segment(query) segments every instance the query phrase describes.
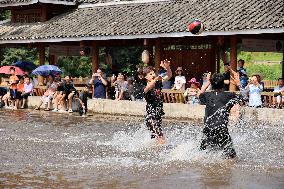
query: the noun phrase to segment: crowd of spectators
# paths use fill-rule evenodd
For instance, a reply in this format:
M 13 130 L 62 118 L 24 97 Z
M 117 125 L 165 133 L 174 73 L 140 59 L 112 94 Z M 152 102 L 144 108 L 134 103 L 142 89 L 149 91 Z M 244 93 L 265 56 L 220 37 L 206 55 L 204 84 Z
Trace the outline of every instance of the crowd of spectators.
M 35 109 L 38 110 L 44 105 L 44 111 L 65 112 L 73 113 L 75 100 L 81 115 L 86 114 L 87 110 L 87 98 L 122 100 L 144 101 L 144 89 L 147 83 L 142 68 L 138 68 L 138 70 L 131 76 L 124 73 L 113 74 L 112 77 L 107 77 L 100 68 L 94 73 L 93 73 L 91 78 L 79 93 L 76 88 L 70 76 L 60 77 L 60 75 L 54 76 L 49 75 L 46 79 L 46 90 L 44 93 Z M 16 109 L 21 108 L 25 108 L 29 96 L 33 95 L 33 89 L 37 81 L 32 80 L 27 74 L 22 77 L 16 76 L 15 71 L 11 66 L 8 89 L 0 88 L 0 104 L 6 108 Z M 188 104 L 200 104 L 200 101 L 197 95 L 203 84 L 207 82 L 207 73 L 204 73 L 201 78 L 191 78 L 187 83 L 183 67 L 177 67 L 171 80 L 169 80 L 163 83 L 163 89 L 180 91 Z M 253 107 L 262 107 L 263 101 L 261 93 L 264 89 L 264 85 L 261 81 L 261 74 L 253 74 L 250 78 L 248 75 L 244 66 L 244 61 L 239 59 L 237 73 L 239 74 L 242 88 L 246 90 L 249 100 L 247 105 Z M 284 85 L 283 78 L 279 78 L 278 85 L 274 90 L 273 107 L 277 107 L 281 108 L 284 100 L 282 95 L 284 91 Z M 230 89 L 232 70 L 229 63 L 225 63 L 224 66 L 224 71 L 223 75 L 224 79 L 223 91 L 229 91 Z M 161 70 L 158 74 L 162 76 L 166 74 L 164 70 Z M 209 85 L 207 90 L 211 90 Z

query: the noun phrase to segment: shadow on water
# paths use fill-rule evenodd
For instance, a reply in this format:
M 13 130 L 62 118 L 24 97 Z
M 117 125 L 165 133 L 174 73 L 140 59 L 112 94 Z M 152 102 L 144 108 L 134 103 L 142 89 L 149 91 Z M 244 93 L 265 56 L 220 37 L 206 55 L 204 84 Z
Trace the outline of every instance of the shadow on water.
M 18 111 L 0 111 L 0 186 L 8 188 L 23 187 L 54 188 L 153 188 L 273 188 L 284 189 L 284 145 L 283 141 L 284 127 L 283 122 L 279 122 L 279 125 L 274 125 L 255 123 L 250 120 L 231 125 L 229 129 L 239 158 L 232 161 L 223 159 L 220 152 L 199 151 L 199 143 L 201 138 L 202 124 L 194 122 L 164 121 L 164 129 L 167 139 L 166 145 L 158 146 L 149 138 L 149 133 L 143 125 L 143 118 L 129 117 L 96 115 L 86 118 L 64 114 L 58 114 L 50 112 L 24 111 Z

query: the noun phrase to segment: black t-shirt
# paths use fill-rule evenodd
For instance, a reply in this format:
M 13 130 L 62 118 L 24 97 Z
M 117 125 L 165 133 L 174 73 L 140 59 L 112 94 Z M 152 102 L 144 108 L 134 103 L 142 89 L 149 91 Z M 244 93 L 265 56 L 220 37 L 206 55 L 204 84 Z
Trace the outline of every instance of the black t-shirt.
M 224 80 L 229 80 L 230 82 L 230 72 L 226 72 L 222 75 L 224 76 Z M 230 84 L 224 84 L 224 91 L 229 91 L 229 88 Z
M 73 83 L 68 83 L 64 82 L 63 87 L 64 87 L 64 91 L 68 94 L 72 92 L 72 91 L 76 91 L 76 90 Z
M 236 96 L 234 93 L 228 92 L 222 92 L 210 91 L 212 92 L 207 92 L 200 94 L 199 98 L 202 105 L 206 105 L 205 112 L 205 117 L 208 117 L 212 115 L 219 109 L 222 107 L 225 107 L 228 102 L 232 99 L 236 98 Z
M 162 88 L 163 86 L 161 81 L 157 81 L 154 88 L 149 91 L 146 93 L 145 94 L 145 99 L 147 103 L 147 110 L 148 108 L 152 109 L 161 108 L 163 107 L 163 103 L 162 92 L 161 94 Z

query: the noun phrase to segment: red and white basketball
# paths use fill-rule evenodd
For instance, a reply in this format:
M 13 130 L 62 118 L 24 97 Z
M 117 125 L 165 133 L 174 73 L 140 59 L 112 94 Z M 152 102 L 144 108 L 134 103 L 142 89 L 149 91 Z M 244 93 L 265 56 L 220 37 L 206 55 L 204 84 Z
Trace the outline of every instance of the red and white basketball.
M 192 34 L 196 35 L 201 34 L 204 30 L 205 29 L 203 24 L 200 20 L 196 19 L 194 19 L 189 23 L 188 28 L 188 29 Z

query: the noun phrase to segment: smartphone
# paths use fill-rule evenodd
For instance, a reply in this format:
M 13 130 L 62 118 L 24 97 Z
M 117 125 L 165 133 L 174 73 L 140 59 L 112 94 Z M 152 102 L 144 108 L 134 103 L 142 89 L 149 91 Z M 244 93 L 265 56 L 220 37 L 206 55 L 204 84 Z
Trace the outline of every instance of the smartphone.
M 165 78 L 166 74 L 165 72 L 161 73 L 158 75 L 163 78 L 164 76 Z

